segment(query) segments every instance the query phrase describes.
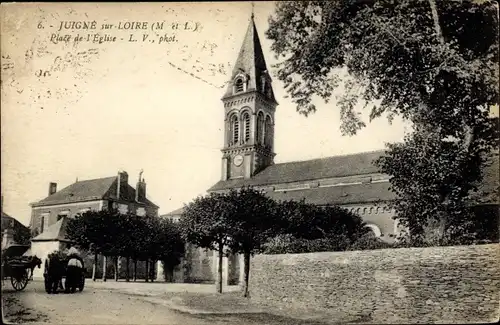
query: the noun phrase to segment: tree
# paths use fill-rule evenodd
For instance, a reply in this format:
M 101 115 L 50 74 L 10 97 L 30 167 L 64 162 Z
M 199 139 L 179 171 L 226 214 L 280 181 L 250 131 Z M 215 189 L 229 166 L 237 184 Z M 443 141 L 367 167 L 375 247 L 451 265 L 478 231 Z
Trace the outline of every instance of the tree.
M 282 60 L 278 65 L 277 78 L 284 82 L 288 93 L 297 105 L 297 110 L 306 115 L 316 110 L 313 99 L 316 95 L 328 102 L 335 88 L 344 87 L 337 101 L 340 110 L 342 134 L 352 135 L 366 125 L 356 108 L 371 106 L 369 120 L 386 115 L 390 122 L 397 115 L 412 123 L 414 131 L 400 147 L 389 146 L 388 158 L 381 162 L 384 171 L 391 174 L 391 186 L 400 199 L 395 205 L 398 214 L 405 214 L 409 224 L 414 225 L 424 222 L 421 217 L 402 210 L 418 211 L 420 197 L 441 197 L 431 200 L 433 206 L 429 210 L 442 211 L 446 216 L 447 224 L 463 226 L 466 219 L 459 220 L 463 202 L 473 184 L 481 181 L 485 155 L 498 145 L 498 135 L 492 136 L 492 129 L 497 128 L 488 117 L 489 109 L 498 103 L 498 31 L 497 10 L 492 1 L 327 1 L 284 2 L 277 4 L 275 17 L 270 17 L 270 27 L 266 34 L 273 41 L 272 49 Z M 413 167 L 420 169 L 412 175 L 406 172 L 401 160 L 395 156 L 405 150 L 423 152 L 430 156 L 419 155 L 420 162 Z M 442 176 L 440 181 L 450 181 L 453 186 L 439 186 L 404 189 L 421 183 L 418 178 L 429 171 Z M 438 162 L 452 159 L 457 170 L 469 172 L 459 174 Z M 420 236 L 418 225 L 411 229 L 415 238 Z M 441 148 L 445 151 L 426 150 L 427 146 Z M 417 195 L 404 195 L 412 191 Z
M 132 258 L 134 264 L 133 277 L 133 281 L 136 281 L 137 277 L 137 261 L 144 256 L 144 241 L 147 237 L 147 228 L 145 218 L 134 215 L 128 217 L 129 223 L 129 243 L 127 253 L 128 257 Z M 128 266 L 128 260 L 127 263 Z
M 88 249 L 94 253 L 93 280 L 95 280 L 95 273 L 98 254 L 102 253 L 104 256 L 112 254 L 116 251 L 116 238 L 119 234 L 118 226 L 116 223 L 120 216 L 117 210 L 108 210 L 94 211 L 92 210 L 78 215 L 73 218 L 69 219 L 66 228 L 66 237 L 80 247 L 84 249 Z M 103 280 L 106 276 L 106 265 L 104 265 L 103 274 Z
M 32 238 L 30 229 L 20 224 L 16 224 L 14 227 L 14 232 L 13 236 L 14 242 L 15 242 L 22 245 L 26 245 L 30 243 L 31 238 Z
M 182 237 L 181 229 L 180 229 L 179 225 L 170 220 L 166 219 L 160 219 L 160 234 L 158 238 L 158 250 L 157 259 L 161 261 L 163 264 L 165 271 L 169 271 L 173 270 L 173 267 L 179 264 L 185 252 L 185 242 Z
M 224 248 L 228 243 L 231 227 L 229 218 L 230 214 L 230 207 L 226 198 L 223 194 L 215 193 L 211 193 L 204 197 L 198 197 L 184 207 L 184 211 L 180 220 L 180 224 L 185 240 L 199 247 L 217 251 L 218 257 L 217 293 L 222 293 L 222 264 L 224 253 Z
M 396 198 L 391 204 L 398 212 L 397 217 L 401 225 L 409 230 L 408 239 L 412 245 L 421 245 L 426 242 L 425 229 L 438 222 L 441 235 L 437 239 L 436 244 L 463 244 L 477 237 L 476 230 L 476 217 L 471 208 L 471 195 L 474 195 L 482 178 L 482 171 L 476 166 L 486 166 L 488 157 L 486 146 L 477 145 L 466 151 L 460 144 L 454 141 L 442 141 L 437 134 L 428 134 L 417 132 L 407 136 L 404 143 L 390 144 L 388 152 L 376 162 L 383 172 L 392 175 L 391 182 L 393 191 L 397 194 Z
M 261 192 L 250 187 L 246 187 L 238 190 L 231 189 L 225 196 L 228 203 L 228 219 L 231 226 L 229 233 L 230 238 L 229 245 L 232 252 L 243 254 L 244 260 L 244 274 L 243 293 L 246 298 L 249 294 L 248 285 L 251 255 L 263 251 L 265 243 L 278 232 L 275 209 L 276 205 L 274 201 L 266 196 Z
M 329 206 L 323 207 L 305 203 L 305 201 L 295 201 L 291 200 L 279 202 L 277 206 L 277 214 L 281 230 L 278 236 L 266 244 L 266 253 L 300 253 L 324 251 L 343 251 L 348 249 L 369 231 L 360 217 L 338 206 Z

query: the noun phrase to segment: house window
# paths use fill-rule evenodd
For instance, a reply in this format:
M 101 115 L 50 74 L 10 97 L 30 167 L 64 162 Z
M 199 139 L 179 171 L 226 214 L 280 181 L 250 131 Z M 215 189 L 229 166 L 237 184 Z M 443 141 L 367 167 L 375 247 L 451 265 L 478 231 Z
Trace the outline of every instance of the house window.
M 41 216 L 40 221 L 40 232 L 41 234 L 44 230 L 45 221 L 45 217 L 43 216 Z
M 248 112 L 247 112 L 243 114 L 244 132 L 244 138 L 245 142 L 248 142 L 250 139 L 250 116 Z
M 239 124 L 238 117 L 235 115 L 233 115 L 231 119 L 231 125 L 232 137 L 232 141 L 233 145 L 234 145 L 238 144 L 239 138 Z
M 67 217 L 69 215 L 70 211 L 68 210 L 64 211 L 62 211 L 58 213 L 57 220 L 58 221 L 64 217 Z
M 235 82 L 235 93 L 243 92 L 244 90 L 244 83 L 242 78 L 238 78 Z
M 126 204 L 119 204 L 118 208 L 118 212 L 121 214 L 127 214 L 128 212 L 128 205 Z
M 41 233 L 46 229 L 48 228 L 49 224 L 49 219 L 50 213 L 42 213 L 40 217 L 40 223 L 39 228 L 40 226 L 40 233 Z

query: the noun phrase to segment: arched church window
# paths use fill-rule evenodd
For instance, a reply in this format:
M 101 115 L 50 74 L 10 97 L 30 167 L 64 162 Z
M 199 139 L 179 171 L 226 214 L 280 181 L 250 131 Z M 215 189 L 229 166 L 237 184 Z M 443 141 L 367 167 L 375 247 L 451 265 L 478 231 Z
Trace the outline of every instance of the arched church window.
M 262 112 L 260 112 L 258 113 L 257 122 L 257 138 L 257 143 L 262 144 L 264 139 L 264 116 Z
M 244 90 L 244 83 L 242 78 L 238 78 L 235 82 L 235 93 L 243 92 Z
M 250 139 L 250 115 L 247 111 L 243 114 L 243 118 L 242 118 L 244 126 L 244 139 L 245 143 L 249 141 Z
M 365 208 L 367 207 L 363 208 L 363 212 L 361 213 L 366 214 L 367 212 L 367 208 Z
M 234 145 L 238 144 L 239 138 L 239 121 L 237 115 L 233 115 L 231 118 L 231 126 L 232 140 L 232 144 Z
M 271 118 L 268 116 L 267 115 L 265 122 L 265 145 L 270 147 L 272 143 L 272 125 Z
M 373 207 L 370 207 L 369 209 L 369 213 L 372 214 L 373 212 Z
M 372 234 L 376 237 L 380 237 L 382 235 L 381 231 L 379 227 L 373 224 L 368 224 L 367 227 L 371 230 Z

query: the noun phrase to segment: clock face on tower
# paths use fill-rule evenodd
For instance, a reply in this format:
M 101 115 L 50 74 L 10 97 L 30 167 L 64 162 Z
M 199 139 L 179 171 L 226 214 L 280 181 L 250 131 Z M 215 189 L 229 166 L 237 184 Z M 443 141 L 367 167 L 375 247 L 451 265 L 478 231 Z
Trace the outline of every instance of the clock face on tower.
M 241 165 L 243 161 L 243 157 L 240 155 L 236 155 L 233 160 L 233 162 L 235 166 L 239 166 Z

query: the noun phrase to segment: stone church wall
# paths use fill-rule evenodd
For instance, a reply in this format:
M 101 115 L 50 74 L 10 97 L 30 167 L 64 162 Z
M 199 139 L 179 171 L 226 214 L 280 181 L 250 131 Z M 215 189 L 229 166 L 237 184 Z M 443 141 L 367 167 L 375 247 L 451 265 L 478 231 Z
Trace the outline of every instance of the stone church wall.
M 500 315 L 499 303 L 500 295 L 500 276 L 498 262 L 500 255 L 500 244 L 471 246 L 387 249 L 382 250 L 278 255 L 257 255 L 251 260 L 250 283 L 250 297 L 259 302 L 276 306 L 315 309 L 331 313 L 346 320 L 377 323 L 411 323 L 417 318 L 424 323 L 442 322 L 447 323 L 489 322 L 497 320 Z
M 181 272 L 174 273 L 174 277 L 173 282 L 198 283 L 215 283 L 216 276 L 214 267 L 215 263 L 214 255 L 213 251 L 207 250 L 203 248 L 195 247 L 187 244 L 185 256 L 182 262 L 182 275 Z M 181 276 L 183 281 L 180 281 Z
M 371 204 L 359 204 L 361 205 L 343 206 L 343 207 L 354 213 L 359 215 L 367 225 L 375 225 L 380 231 L 380 238 L 386 242 L 390 243 L 394 242 L 394 241 L 401 230 L 401 227 L 397 226 L 396 221 L 392 219 L 395 214 L 395 211 L 384 206 L 378 206 Z

